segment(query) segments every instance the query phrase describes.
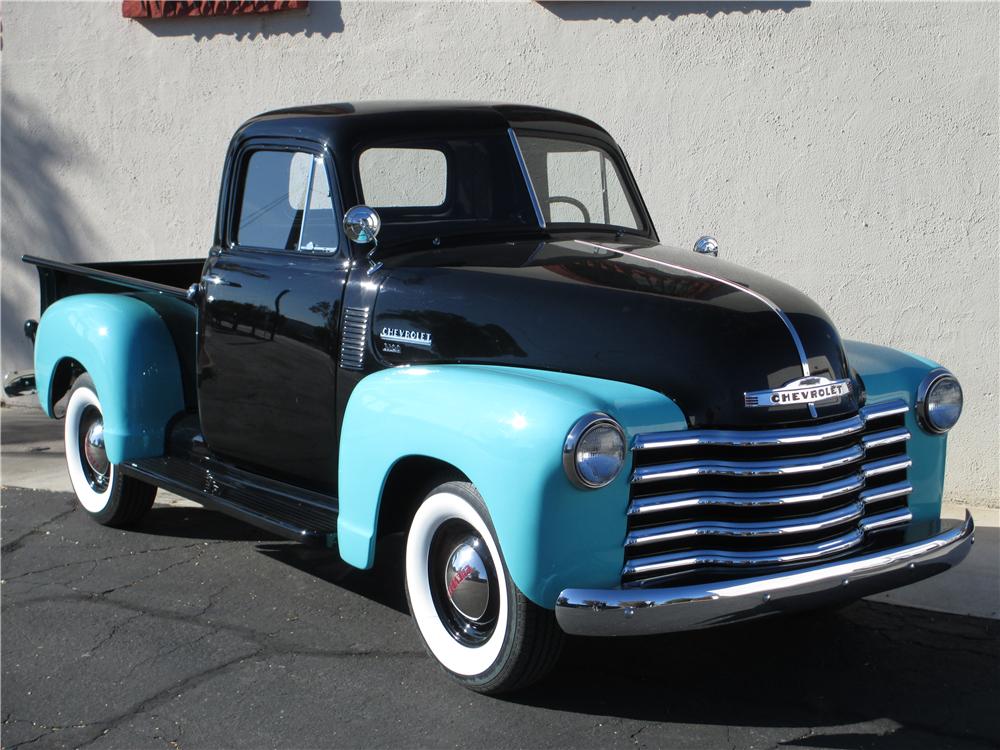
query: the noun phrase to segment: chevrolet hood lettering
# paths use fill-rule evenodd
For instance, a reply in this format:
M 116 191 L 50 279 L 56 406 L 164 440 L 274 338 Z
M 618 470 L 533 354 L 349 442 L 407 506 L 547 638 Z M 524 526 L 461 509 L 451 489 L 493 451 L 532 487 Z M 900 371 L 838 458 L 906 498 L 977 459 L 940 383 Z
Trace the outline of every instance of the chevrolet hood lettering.
M 847 379 L 833 381 L 820 375 L 794 380 L 777 389 L 748 392 L 744 393 L 744 405 L 750 408 L 815 404 L 840 398 L 851 393 L 851 381 Z

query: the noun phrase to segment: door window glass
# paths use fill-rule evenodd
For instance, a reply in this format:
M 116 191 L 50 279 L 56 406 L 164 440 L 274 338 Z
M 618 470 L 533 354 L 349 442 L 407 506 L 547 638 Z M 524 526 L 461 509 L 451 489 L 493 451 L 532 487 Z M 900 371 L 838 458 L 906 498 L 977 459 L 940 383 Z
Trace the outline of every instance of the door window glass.
M 246 164 L 236 240 L 242 246 L 277 250 L 336 251 L 339 236 L 332 197 L 323 159 L 304 152 L 260 150 L 252 153 Z

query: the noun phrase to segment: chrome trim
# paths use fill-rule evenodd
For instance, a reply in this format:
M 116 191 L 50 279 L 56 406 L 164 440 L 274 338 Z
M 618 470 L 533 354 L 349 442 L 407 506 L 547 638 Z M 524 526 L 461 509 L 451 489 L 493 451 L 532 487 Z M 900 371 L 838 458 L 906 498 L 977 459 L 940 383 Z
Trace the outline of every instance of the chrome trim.
M 787 564 L 814 559 L 845 551 L 859 545 L 865 536 L 859 529 L 853 529 L 847 533 L 819 543 L 773 549 L 764 551 L 738 552 L 719 550 L 706 550 L 686 551 L 629 560 L 625 560 L 622 575 L 638 575 L 681 568 L 693 568 L 709 566 L 732 567 L 746 567 Z
M 895 456 L 866 463 L 862 465 L 861 470 L 863 474 L 866 478 L 904 469 L 908 468 L 912 465 L 912 461 L 909 457 L 905 456 Z
M 591 412 L 578 419 L 570 429 L 563 444 L 562 462 L 564 470 L 571 483 L 581 489 L 597 489 L 608 485 L 618 476 L 625 464 L 624 455 L 622 465 L 613 477 L 606 482 L 599 484 L 591 483 L 579 474 L 576 464 L 575 455 L 576 449 L 580 439 L 586 432 L 596 425 L 601 424 L 607 424 L 611 426 L 619 433 L 623 448 L 623 454 L 627 454 L 624 448 L 627 444 L 624 431 L 617 421 L 605 413 L 601 412 Z
M 822 425 L 783 429 L 734 431 L 722 430 L 683 430 L 671 432 L 648 433 L 636 435 L 633 441 L 633 450 L 649 450 L 665 448 L 704 445 L 719 445 L 745 447 L 789 445 L 812 442 L 819 442 L 860 432 L 864 429 L 864 422 L 858 414 L 847 419 Z
M 862 444 L 865 450 L 891 444 L 908 441 L 911 437 L 910 432 L 904 427 L 899 427 L 863 436 L 862 440 Z
M 631 482 L 636 484 L 688 476 L 716 475 L 729 476 L 772 476 L 805 473 L 824 470 L 861 460 L 865 454 L 862 447 L 856 445 L 816 457 L 801 457 L 762 461 L 688 461 L 635 468 L 632 475 Z
M 791 380 L 778 388 L 744 392 L 744 408 L 768 408 L 776 406 L 788 406 L 823 403 L 834 400 L 839 400 L 853 392 L 852 382 L 849 378 L 832 380 L 823 376 L 812 375 Z
M 787 315 L 772 301 L 763 295 L 747 287 L 725 278 L 668 262 L 640 255 L 627 251 L 583 240 L 577 239 L 575 242 L 602 250 L 616 253 L 712 280 L 723 284 L 753 297 L 771 309 L 782 321 L 789 333 L 798 354 L 803 377 L 811 376 L 810 369 L 802 341 Z M 811 416 L 815 418 L 817 414 L 814 405 L 808 404 Z
M 753 522 L 698 521 L 665 525 L 637 530 L 629 533 L 625 541 L 626 548 L 667 541 L 703 536 L 742 537 L 742 538 L 783 536 L 817 531 L 833 527 L 861 519 L 864 513 L 864 506 L 859 500 L 848 505 L 828 512 L 800 518 L 773 521 Z
M 909 406 L 906 401 L 899 399 L 894 399 L 883 403 L 867 405 L 860 409 L 860 414 L 866 422 L 872 420 L 905 413 L 909 410 Z
M 458 613 L 463 617 L 474 622 L 479 622 L 486 613 L 491 597 L 491 583 L 490 570 L 479 551 L 486 547 L 480 537 L 473 535 L 465 539 L 454 548 L 443 571 L 443 587 L 449 601 Z
M 718 253 L 719 245 L 717 241 L 714 237 L 708 235 L 704 235 L 695 242 L 693 249 L 695 253 L 707 255 L 714 257 L 718 257 Z
M 965 520 L 928 538 L 873 552 L 849 559 L 751 578 L 668 588 L 626 588 L 604 589 L 571 588 L 561 591 L 554 610 L 561 629 L 570 634 L 599 636 L 652 634 L 704 628 L 857 598 L 914 582 L 941 572 L 959 563 L 965 558 L 974 539 L 974 523 L 967 511 Z
M 891 527 L 908 524 L 912 519 L 912 514 L 908 508 L 901 508 L 874 515 L 864 518 L 859 524 L 861 529 L 865 532 L 869 532 L 881 530 Z
M 860 492 L 859 498 L 864 504 L 869 504 L 910 494 L 913 488 L 907 480 Z
M 369 320 L 369 308 L 346 307 L 344 313 L 344 319 L 341 337 L 340 362 L 342 368 L 363 371 Z
M 513 147 L 516 159 L 524 179 L 535 214 L 540 228 L 545 228 L 546 224 L 536 192 L 521 151 L 518 140 L 513 128 L 508 128 L 508 134 Z
M 681 509 L 696 506 L 730 506 L 735 507 L 780 506 L 819 501 L 854 492 L 864 487 L 864 478 L 860 473 L 846 478 L 806 488 L 798 492 L 790 490 L 782 490 L 766 492 L 740 492 L 718 491 L 687 492 L 635 499 L 631 503 L 628 510 L 628 515 L 636 515 Z
M 946 434 L 951 428 L 942 430 L 934 427 L 927 416 L 927 406 L 926 399 L 929 392 L 937 382 L 949 377 L 956 381 L 961 390 L 961 385 L 958 380 L 951 372 L 944 368 L 935 368 L 925 375 L 918 387 L 916 394 L 916 411 L 919 424 L 923 429 L 932 434 Z
M 818 442 L 848 435 L 863 431 L 869 421 L 907 412 L 910 408 L 902 399 L 864 407 L 857 414 L 845 419 L 820 425 L 781 429 L 736 431 L 724 430 L 683 430 L 638 434 L 633 441 L 632 450 L 644 450 L 701 445 L 760 446 L 788 445 L 801 443 Z

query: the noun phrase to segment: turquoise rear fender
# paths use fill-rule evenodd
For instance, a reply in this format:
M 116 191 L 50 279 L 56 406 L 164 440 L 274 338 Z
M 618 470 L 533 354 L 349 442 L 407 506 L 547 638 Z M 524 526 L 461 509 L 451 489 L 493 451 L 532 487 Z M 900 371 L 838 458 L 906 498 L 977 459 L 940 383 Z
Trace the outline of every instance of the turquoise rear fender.
M 35 343 L 35 372 L 39 399 L 45 412 L 51 417 L 53 404 L 52 380 L 58 364 L 66 359 L 76 360 L 93 379 L 103 411 L 105 444 L 109 459 L 115 464 L 131 459 L 163 455 L 165 447 L 165 428 L 172 417 L 184 410 L 181 374 L 175 346 L 163 320 L 148 304 L 127 295 L 83 294 L 64 298 L 50 305 L 41 317 Z
M 921 382 L 928 373 L 940 365 L 928 359 L 890 348 L 856 341 L 844 341 L 844 347 L 850 363 L 861 375 L 867 394 L 867 403 L 874 404 L 902 398 L 911 407 L 904 420 L 912 438 L 908 441 L 907 450 L 913 462 L 907 474 L 913 490 L 909 498 L 909 506 L 915 522 L 935 521 L 940 517 L 946 457 L 947 434 L 930 434 L 920 426 L 916 412 L 916 392 Z
M 352 393 L 345 412 L 339 464 L 340 510 L 337 539 L 343 560 L 362 569 L 372 566 L 381 493 L 393 464 L 407 456 L 428 456 L 454 465 L 475 484 L 488 507 L 509 572 L 518 588 L 537 604 L 552 608 L 560 591 L 567 587 L 612 587 L 619 584 L 623 556 L 630 462 L 613 483 L 599 490 L 580 490 L 570 483 L 562 467 L 562 447 L 569 429 L 582 415 L 602 410 L 620 422 L 630 440 L 635 433 L 657 429 L 685 429 L 685 419 L 676 405 L 662 395 L 639 386 L 581 376 L 506 367 L 475 365 L 441 365 L 387 369 L 364 378 Z

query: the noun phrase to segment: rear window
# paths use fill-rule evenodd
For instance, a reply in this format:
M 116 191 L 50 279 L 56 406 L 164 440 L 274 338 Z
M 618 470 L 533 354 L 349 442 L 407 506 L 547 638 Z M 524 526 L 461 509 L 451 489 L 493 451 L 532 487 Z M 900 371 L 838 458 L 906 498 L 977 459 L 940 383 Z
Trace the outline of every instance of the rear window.
M 366 204 L 376 208 L 407 207 L 438 207 L 444 204 L 447 196 L 448 176 L 447 158 L 442 151 L 429 148 L 370 148 L 362 153 L 359 162 L 359 173 Z

